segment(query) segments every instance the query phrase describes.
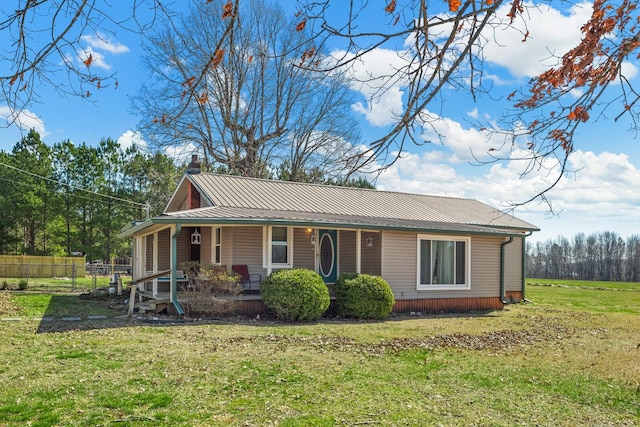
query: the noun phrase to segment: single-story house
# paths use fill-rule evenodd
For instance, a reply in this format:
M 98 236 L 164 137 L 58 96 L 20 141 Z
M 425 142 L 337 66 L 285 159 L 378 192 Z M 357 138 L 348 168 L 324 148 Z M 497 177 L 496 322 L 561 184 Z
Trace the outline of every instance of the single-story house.
M 394 312 L 420 311 L 425 312 L 501 309 L 505 303 L 523 300 L 525 296 L 525 240 L 537 227 L 476 200 L 260 179 L 201 172 L 195 156 L 189 170 L 182 178 L 162 214 L 142 222 L 132 223 L 120 236 L 133 238 L 133 279 L 141 283 L 143 278 L 171 269 L 170 278 L 166 280 L 171 300 L 178 313 L 182 313 L 177 283 L 181 262 L 192 261 L 223 266 L 244 265 L 251 274 L 259 274 L 263 279 L 273 271 L 289 268 L 307 268 L 318 272 L 329 287 L 343 271 L 381 275 L 390 285 L 395 298 Z M 258 292 L 243 296 L 245 314 L 264 311 Z M 158 282 L 154 278 L 151 293 L 158 294 Z

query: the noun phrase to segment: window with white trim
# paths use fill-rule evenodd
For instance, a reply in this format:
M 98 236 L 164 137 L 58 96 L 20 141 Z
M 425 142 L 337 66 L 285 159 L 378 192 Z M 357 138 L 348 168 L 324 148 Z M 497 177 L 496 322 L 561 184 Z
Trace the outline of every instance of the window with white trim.
M 216 266 L 221 264 L 221 227 L 213 227 L 213 252 L 212 250 L 213 258 L 213 262 Z
M 289 268 L 292 266 L 293 250 L 293 227 L 268 226 L 266 230 L 264 254 L 265 255 L 264 262 L 266 268 L 267 260 L 266 256 L 270 251 L 272 266 Z
M 449 236 L 418 235 L 418 257 L 417 290 L 467 289 L 470 287 L 470 238 Z

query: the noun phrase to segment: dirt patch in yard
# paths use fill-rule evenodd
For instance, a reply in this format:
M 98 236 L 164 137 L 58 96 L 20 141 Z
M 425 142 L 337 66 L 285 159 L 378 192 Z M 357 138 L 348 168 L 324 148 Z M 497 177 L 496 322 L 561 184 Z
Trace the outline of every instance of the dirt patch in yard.
M 11 302 L 9 293 L 5 292 L 0 292 L 0 316 L 10 316 L 18 314 L 20 310 L 20 308 Z

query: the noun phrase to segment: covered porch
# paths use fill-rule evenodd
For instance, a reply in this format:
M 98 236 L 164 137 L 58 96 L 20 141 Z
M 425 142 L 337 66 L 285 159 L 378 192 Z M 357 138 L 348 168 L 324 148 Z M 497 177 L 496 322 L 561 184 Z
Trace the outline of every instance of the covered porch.
M 215 266 L 229 270 L 236 265 L 245 265 L 251 275 L 259 275 L 261 281 L 274 271 L 287 268 L 305 268 L 318 272 L 332 292 L 333 285 L 340 273 L 348 272 L 381 275 L 382 233 L 375 230 L 326 228 L 284 224 L 214 224 L 203 222 L 180 222 L 162 223 L 153 218 L 136 227 L 129 233 L 133 240 L 133 278 L 139 292 L 150 299 L 168 302 L 180 316 L 184 314 L 183 304 L 188 304 L 186 292 L 181 291 L 187 280 L 185 266 L 194 264 Z M 235 297 L 243 301 L 244 312 L 262 312 L 259 284 L 252 292 L 244 292 Z M 161 276 L 155 276 L 162 271 L 169 272 Z

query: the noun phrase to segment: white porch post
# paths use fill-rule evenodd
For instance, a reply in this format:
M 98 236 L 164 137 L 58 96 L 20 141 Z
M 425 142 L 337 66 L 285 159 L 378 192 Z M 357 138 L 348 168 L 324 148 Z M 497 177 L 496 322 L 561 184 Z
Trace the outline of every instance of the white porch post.
M 135 267 L 134 268 L 135 274 L 134 279 L 144 277 L 146 273 L 143 271 L 145 263 L 145 255 L 146 257 L 145 248 L 145 240 L 144 236 L 134 238 Z M 141 283 L 139 283 L 135 286 L 137 286 L 138 290 L 141 290 Z
M 133 240 L 133 263 L 134 261 L 133 270 L 133 279 L 135 280 L 140 277 L 143 277 L 140 266 L 141 264 L 141 255 L 139 250 L 140 248 L 140 237 L 135 237 Z
M 356 273 L 360 274 L 361 272 L 361 230 L 357 228 L 356 233 Z
M 269 276 L 272 272 L 272 250 L 271 246 L 272 238 L 272 229 L 271 225 L 266 227 L 267 231 L 266 249 L 267 269 L 267 276 Z
M 153 235 L 153 242 L 152 240 L 153 248 L 153 272 L 154 274 L 158 272 L 158 234 L 156 231 Z M 154 297 L 157 296 L 157 287 L 158 283 L 157 279 L 153 279 L 153 287 L 152 294 Z

